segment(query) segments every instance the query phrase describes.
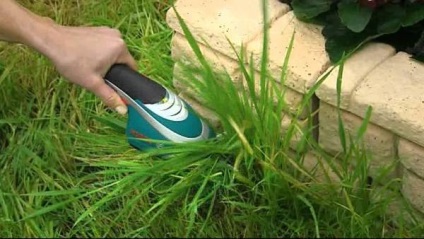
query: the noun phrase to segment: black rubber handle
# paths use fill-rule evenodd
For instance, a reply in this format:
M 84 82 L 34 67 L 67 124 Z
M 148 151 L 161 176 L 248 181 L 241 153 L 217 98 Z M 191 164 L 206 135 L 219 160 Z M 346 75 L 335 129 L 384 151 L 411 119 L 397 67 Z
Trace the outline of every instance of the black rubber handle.
M 145 104 L 153 104 L 161 101 L 166 95 L 166 90 L 163 86 L 136 71 L 135 71 L 128 66 L 123 64 L 114 64 L 109 70 L 104 78 L 113 84 L 124 92 L 134 100 L 138 99 Z

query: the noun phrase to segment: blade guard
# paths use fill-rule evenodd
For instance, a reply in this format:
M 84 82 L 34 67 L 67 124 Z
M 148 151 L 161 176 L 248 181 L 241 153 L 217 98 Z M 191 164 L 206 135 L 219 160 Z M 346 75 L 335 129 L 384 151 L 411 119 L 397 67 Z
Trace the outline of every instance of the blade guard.
M 130 88 L 127 84 L 129 79 L 134 81 L 135 77 L 144 77 L 141 75 L 136 75 L 133 71 L 131 75 L 127 75 L 127 79 L 111 81 L 108 78 L 106 81 L 122 98 L 127 103 L 128 109 L 128 118 L 126 132 L 129 144 L 139 150 L 147 150 L 153 148 L 158 148 L 166 146 L 165 141 L 170 141 L 174 143 L 178 143 L 193 142 L 213 138 L 217 135 L 211 129 L 195 112 L 192 107 L 174 93 L 166 88 L 145 78 L 137 82 L 138 88 L 134 90 L 134 84 Z M 150 88 L 144 95 L 140 92 Z M 144 86 L 139 85 L 142 81 L 146 82 Z M 155 91 L 161 93 L 152 94 Z M 145 97 L 150 94 L 150 98 Z M 129 94 L 133 94 L 132 98 Z

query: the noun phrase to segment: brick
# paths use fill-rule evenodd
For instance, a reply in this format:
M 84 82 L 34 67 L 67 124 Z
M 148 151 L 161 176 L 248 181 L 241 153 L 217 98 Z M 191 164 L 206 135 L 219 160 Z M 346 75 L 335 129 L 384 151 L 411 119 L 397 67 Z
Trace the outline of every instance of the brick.
M 207 108 L 194 99 L 183 93 L 178 94 L 184 101 L 191 106 L 196 113 L 208 122 L 212 127 L 216 129 L 221 127 L 221 124 L 219 119 L 215 112 Z
M 424 147 L 423 147 L 405 139 L 399 139 L 398 152 L 400 161 L 405 168 L 413 172 L 419 176 L 424 178 Z
M 325 40 L 321 33 L 321 27 L 317 25 L 305 23 L 298 20 L 292 11 L 277 19 L 270 27 L 268 44 L 269 54 L 269 67 L 271 75 L 276 79 L 280 79 L 283 65 L 293 33 L 295 32 L 294 41 L 288 64 L 288 73 L 286 78 L 284 84 L 298 92 L 303 93 L 307 92 L 315 83 L 318 78 L 330 65 L 330 61 L 325 49 Z M 259 68 L 261 63 L 263 48 L 263 41 L 262 36 L 259 36 L 247 46 L 247 57 L 252 55 L 254 67 Z
M 381 43 L 369 43 L 355 53 L 344 62 L 340 94 L 340 109 L 348 109 L 351 95 L 354 90 L 369 72 L 382 62 L 395 54 L 395 49 L 389 45 Z M 337 80 L 339 71 L 339 67 L 337 65 L 316 91 L 316 95 L 323 101 L 332 105 L 337 106 Z M 323 75 L 327 74 L 332 68 L 331 66 Z
M 207 62 L 212 68 L 213 71 L 218 72 L 231 74 L 235 72 L 238 67 L 238 62 L 200 43 L 197 43 L 202 54 Z M 196 67 L 203 68 L 201 64 L 190 45 L 186 38 L 178 33 L 173 36 L 171 44 L 172 47 L 171 52 L 172 57 L 175 62 L 179 62 L 181 61 L 187 64 L 191 64 Z
M 363 144 L 371 156 L 369 163 L 370 169 L 370 176 L 375 177 L 380 174 L 380 170 L 389 170 L 393 170 L 388 174 L 388 178 L 394 178 L 398 176 L 397 171 L 397 164 L 394 143 L 395 138 L 394 134 L 374 124 L 369 123 L 363 137 Z M 336 155 L 343 153 L 343 150 L 339 134 L 337 108 L 323 102 L 321 102 L 319 113 L 319 143 L 325 151 L 331 154 Z M 363 119 L 349 112 L 342 110 L 341 115 L 345 130 L 347 147 L 349 147 L 350 142 L 349 137 L 355 138 L 357 135 L 357 129 L 361 126 Z M 356 163 L 352 162 L 353 166 Z M 361 145 L 358 146 L 362 149 Z
M 248 3 L 240 0 L 216 0 L 212 1 L 208 0 L 177 0 L 174 5 L 176 10 L 188 27 L 192 34 L 198 42 L 207 43 L 210 47 L 235 59 L 236 57 L 231 45 L 232 43 L 238 52 L 251 40 L 257 35 L 261 33 L 264 24 L 263 19 L 262 4 L 262 0 L 250 0 Z M 289 6 L 276 0 L 268 0 L 268 17 L 267 21 L 271 22 L 290 10 Z M 183 32 L 174 9 L 170 8 L 167 13 L 166 19 L 168 26 L 183 35 Z
M 283 85 L 275 80 L 275 78 L 267 77 L 266 80 L 275 82 L 275 87 L 279 90 L 276 92 L 281 92 L 285 103 L 285 107 L 284 112 L 290 113 L 293 117 L 297 117 L 304 120 L 311 111 L 312 102 L 310 102 L 310 107 L 305 107 L 302 111 L 298 112 L 304 98 L 303 94 L 293 90 L 290 88 Z M 239 89 L 242 90 L 248 91 L 248 86 L 246 78 L 242 72 L 239 71 L 233 74 L 232 78 Z M 255 87 L 256 95 L 259 96 L 261 91 L 260 72 L 255 71 L 253 77 L 255 83 Z M 276 105 L 278 102 L 278 97 L 274 94 L 273 101 Z M 272 85 L 269 82 L 268 90 L 274 89 Z
M 368 106 L 372 106 L 373 110 L 371 121 L 389 130 L 402 137 L 421 145 L 424 145 L 424 77 L 424 64 L 414 60 L 407 54 L 403 52 L 399 52 L 394 56 L 385 61 L 374 69 L 360 84 L 354 92 L 351 101 L 350 111 L 358 115 L 363 115 Z
M 411 205 L 416 209 L 422 213 L 424 213 L 424 180 L 419 177 L 412 172 L 405 169 L 405 170 L 403 174 L 402 187 L 401 191 L 404 198 L 408 200 Z

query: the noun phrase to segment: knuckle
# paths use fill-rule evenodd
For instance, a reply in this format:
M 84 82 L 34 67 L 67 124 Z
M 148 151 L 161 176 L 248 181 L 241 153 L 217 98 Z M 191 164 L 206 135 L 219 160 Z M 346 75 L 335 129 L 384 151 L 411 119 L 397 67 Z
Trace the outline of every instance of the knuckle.
M 90 91 L 94 91 L 99 87 L 99 83 L 97 82 L 88 82 L 85 84 L 85 88 Z
M 117 50 L 121 50 L 121 51 L 125 49 L 126 45 L 124 40 L 121 38 L 117 39 L 114 42 L 115 46 Z
M 110 28 L 110 33 L 115 36 L 120 37 L 121 37 L 121 33 L 118 29 L 112 28 Z
M 110 28 L 106 26 L 98 26 L 100 27 L 96 27 L 97 31 L 100 33 L 107 34 L 110 30 Z
M 110 30 L 110 27 L 106 26 L 102 26 L 98 27 L 98 29 L 108 31 L 106 30 Z
M 116 37 L 120 37 L 122 36 L 121 32 L 118 29 L 107 26 L 100 26 L 96 28 L 98 29 L 104 33 L 110 36 Z
M 100 88 L 103 83 L 102 81 L 98 80 L 98 78 L 94 76 L 90 77 L 87 77 L 87 79 L 84 83 L 84 87 L 89 90 L 91 91 L 95 91 L 99 88 Z

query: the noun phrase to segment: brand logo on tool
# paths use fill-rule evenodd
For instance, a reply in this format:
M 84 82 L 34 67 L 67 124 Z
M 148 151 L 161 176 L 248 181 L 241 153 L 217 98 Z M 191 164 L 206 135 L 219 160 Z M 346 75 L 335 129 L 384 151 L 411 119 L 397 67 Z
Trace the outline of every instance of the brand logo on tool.
M 130 132 L 131 135 L 137 138 L 142 139 L 148 139 L 146 136 L 133 129 L 131 129 Z

